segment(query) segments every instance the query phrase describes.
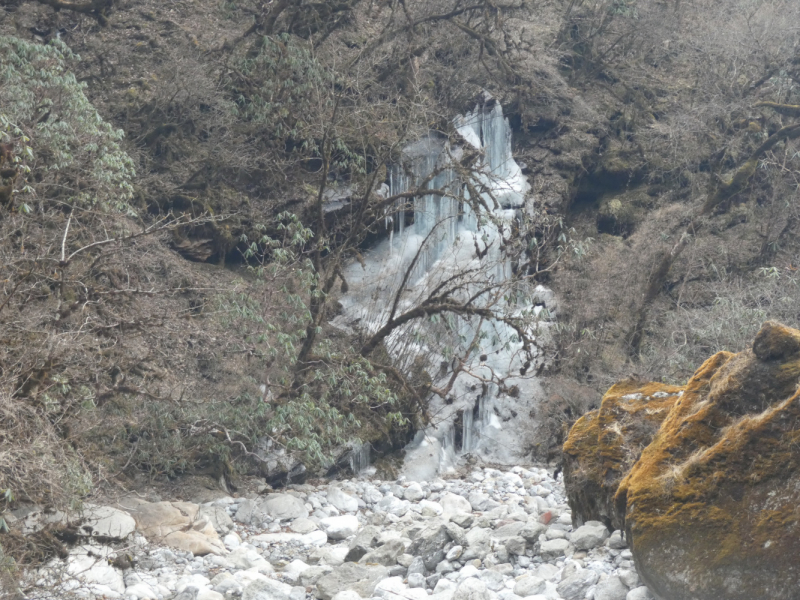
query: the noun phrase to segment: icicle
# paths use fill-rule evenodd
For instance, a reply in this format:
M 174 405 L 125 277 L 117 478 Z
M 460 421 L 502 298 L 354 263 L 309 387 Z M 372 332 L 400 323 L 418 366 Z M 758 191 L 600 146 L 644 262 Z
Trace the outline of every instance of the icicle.
M 446 195 L 428 193 L 413 200 L 398 199 L 386 214 L 388 240 L 366 265 L 354 264 L 347 281 L 360 280 L 360 297 L 351 292 L 342 301 L 346 314 L 360 319 L 363 326 L 375 330 L 383 324 L 406 269 L 416 253 L 418 258 L 401 301 L 411 303 L 446 272 L 437 269 L 462 269 L 477 258 L 472 250 L 473 238 L 488 252 L 480 260 L 497 282 L 509 281 L 512 267 L 500 248 L 500 240 L 514 215 L 514 208 L 522 207 L 529 185 L 512 155 L 511 130 L 499 104 L 486 99 L 472 111 L 454 120 L 454 125 L 463 139 L 462 146 L 470 145 L 483 154 L 468 183 L 446 162 L 462 153 L 464 148 L 452 147 L 439 136 L 433 133 L 403 149 L 402 164 L 393 165 L 388 172 L 389 194 L 399 195 L 417 188 L 430 177 L 428 190 L 446 190 Z M 450 468 L 460 453 L 492 452 L 492 436 L 501 426 L 494 410 L 498 386 L 488 382 L 479 397 L 462 389 L 452 405 L 443 410 L 444 423 L 419 432 L 409 449 L 406 465 L 416 462 L 437 462 L 431 467 L 435 472 Z M 452 339 L 442 339 L 442 346 L 450 344 L 458 354 L 480 337 L 479 347 L 470 353 L 468 370 L 482 370 L 481 377 L 512 375 L 512 362 L 518 360 L 519 345 L 507 344 L 515 332 L 501 323 L 483 323 L 479 329 L 475 319 L 456 317 Z M 386 342 L 386 347 L 401 368 L 407 369 L 421 352 L 437 352 L 435 344 L 426 345 L 424 333 L 429 324 L 421 322 L 396 331 Z M 469 203 L 478 200 L 491 207 L 496 199 L 499 206 L 494 220 L 478 216 Z M 365 462 L 355 450 L 352 458 L 354 470 L 369 464 L 368 449 Z M 459 412 L 461 417 L 458 448 L 455 419 Z M 469 185 L 481 193 L 482 198 L 470 198 Z M 428 465 L 417 471 L 431 474 Z M 450 336 L 437 330 L 437 336 Z M 462 247 L 455 243 L 463 238 Z M 418 246 L 427 238 L 425 247 Z
M 468 453 L 472 451 L 474 447 L 473 438 L 473 428 L 474 412 L 472 407 L 469 408 L 463 412 L 463 418 L 462 425 L 463 429 L 462 438 L 462 453 Z
M 350 453 L 349 460 L 350 467 L 353 474 L 357 475 L 371 466 L 371 447 L 369 443 L 364 443 L 353 447 Z

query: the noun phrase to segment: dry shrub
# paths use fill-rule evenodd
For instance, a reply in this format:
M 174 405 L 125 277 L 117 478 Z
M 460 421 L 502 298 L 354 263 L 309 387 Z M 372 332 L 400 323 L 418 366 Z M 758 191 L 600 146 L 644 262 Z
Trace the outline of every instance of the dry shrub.
M 39 566 L 54 558 L 67 558 L 68 552 L 62 539 L 64 536 L 64 525 L 50 525 L 39 531 L 26 535 L 14 530 L 2 535 L 2 549 L 7 559 L 12 559 L 14 566 Z
M 684 204 L 669 204 L 664 207 L 653 211 L 627 239 L 605 234 L 596 237 L 588 255 L 580 260 L 573 260 L 560 270 L 553 284 L 555 291 L 563 300 L 557 325 L 559 350 L 558 363 L 563 375 L 574 378 L 603 392 L 614 383 L 628 375 L 632 367 L 624 336 L 632 325 L 639 297 L 637 291 L 642 289 L 662 250 L 670 245 L 672 237 L 679 234 L 681 217 L 691 208 Z M 576 223 L 579 235 L 592 236 L 595 224 L 593 215 L 588 215 Z
M 599 407 L 601 396 L 590 387 L 581 385 L 574 381 L 560 376 L 544 379 L 545 400 L 538 405 L 536 417 L 540 424 L 537 437 L 539 443 L 534 452 L 537 458 L 548 460 L 555 459 L 560 460 L 562 446 L 570 428 L 580 416 L 591 410 Z
M 60 439 L 53 425 L 34 407 L 25 401 L 11 396 L 6 389 L 0 392 L 0 481 L 3 487 L 0 491 L 0 509 L 7 509 L 13 500 L 34 503 L 58 509 L 72 509 L 91 486 L 91 478 L 78 454 Z M 2 592 L 16 589 L 19 566 L 40 565 L 57 556 L 64 558 L 67 552 L 58 536 L 60 526 L 52 525 L 31 535 L 24 535 L 12 527 L 9 531 L 0 534 L 0 596 L 5 597 Z M 4 522 L 2 510 L 0 510 L 0 523 Z
M 9 489 L 17 501 L 30 502 L 60 509 L 72 508 L 77 497 L 87 492 L 91 484 L 91 479 L 80 457 L 61 439 L 52 423 L 42 415 L 42 411 L 23 399 L 13 397 L 6 389 L 0 392 L 0 479 L 5 490 Z

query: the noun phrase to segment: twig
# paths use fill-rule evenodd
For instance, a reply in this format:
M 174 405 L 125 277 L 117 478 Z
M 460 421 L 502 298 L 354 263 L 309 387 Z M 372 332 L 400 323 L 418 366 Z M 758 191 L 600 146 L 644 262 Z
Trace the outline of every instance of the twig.
M 73 212 L 71 211 L 69 216 L 67 222 L 62 240 L 61 251 L 61 263 L 65 263 L 65 251 L 66 241 L 68 234 L 72 218 Z
M 33 272 L 33 268 L 31 268 L 26 275 L 19 280 L 8 295 L 6 297 L 4 301 L 0 305 L 0 312 L 2 312 L 3 308 L 7 305 L 11 298 L 22 284 Z

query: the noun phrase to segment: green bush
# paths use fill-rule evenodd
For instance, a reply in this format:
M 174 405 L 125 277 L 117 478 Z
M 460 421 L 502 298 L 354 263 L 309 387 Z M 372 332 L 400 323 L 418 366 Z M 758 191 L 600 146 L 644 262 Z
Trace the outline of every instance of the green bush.
M 80 207 L 110 209 L 131 213 L 132 209 L 128 203 L 132 195 L 131 179 L 134 175 L 134 163 L 120 145 L 124 133 L 104 121 L 85 94 L 86 84 L 78 81 L 69 67 L 80 59 L 61 40 L 54 40 L 48 45 L 35 44 L 11 36 L 0 36 L 0 141 L 14 143 L 19 168 L 29 181 L 28 186 L 18 186 L 19 192 L 28 201 L 18 206 L 24 211 L 30 210 L 33 199 L 56 199 Z

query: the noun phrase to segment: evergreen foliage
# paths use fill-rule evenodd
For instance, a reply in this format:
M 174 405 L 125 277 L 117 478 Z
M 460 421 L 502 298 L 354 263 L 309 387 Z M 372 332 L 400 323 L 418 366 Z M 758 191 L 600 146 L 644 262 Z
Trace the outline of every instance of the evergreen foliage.
M 28 211 L 35 195 L 41 201 L 45 198 L 54 198 L 80 206 L 131 212 L 132 178 L 135 174 L 133 161 L 119 144 L 125 133 L 105 122 L 85 95 L 86 83 L 78 82 L 70 67 L 80 58 L 58 39 L 47 45 L 31 43 L 15 37 L 0 36 L 0 123 L 1 140 L 19 145 L 16 158 L 25 175 L 36 173 L 37 186 L 25 186 L 21 191 L 28 201 L 20 206 Z

